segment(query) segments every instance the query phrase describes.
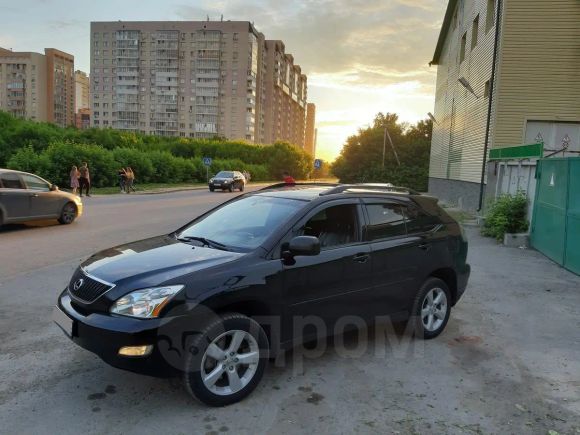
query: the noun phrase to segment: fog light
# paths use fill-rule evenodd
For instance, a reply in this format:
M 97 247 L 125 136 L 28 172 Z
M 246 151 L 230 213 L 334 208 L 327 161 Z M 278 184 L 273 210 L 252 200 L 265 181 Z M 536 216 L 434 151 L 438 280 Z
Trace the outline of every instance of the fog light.
M 144 345 L 142 346 L 128 346 L 120 348 L 118 354 L 124 356 L 145 356 L 150 354 L 153 348 L 153 345 Z

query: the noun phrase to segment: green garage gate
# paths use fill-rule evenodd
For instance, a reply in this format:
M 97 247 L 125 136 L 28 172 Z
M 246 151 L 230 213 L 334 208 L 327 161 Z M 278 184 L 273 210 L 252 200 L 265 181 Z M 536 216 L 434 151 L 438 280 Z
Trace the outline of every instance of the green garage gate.
M 550 159 L 539 159 L 536 173 L 537 181 L 531 232 L 531 243 L 533 247 L 554 261 L 575 273 L 580 274 L 580 158 L 548 158 Z

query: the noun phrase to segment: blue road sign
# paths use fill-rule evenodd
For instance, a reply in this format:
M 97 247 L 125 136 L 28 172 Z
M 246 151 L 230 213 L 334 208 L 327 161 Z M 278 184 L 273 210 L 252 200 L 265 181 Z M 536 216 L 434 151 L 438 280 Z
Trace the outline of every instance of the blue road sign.
M 315 159 L 314 162 L 314 168 L 316 169 L 320 169 L 322 166 L 322 160 L 320 159 Z
M 203 157 L 203 164 L 206 166 L 211 166 L 212 162 L 212 158 L 210 157 Z

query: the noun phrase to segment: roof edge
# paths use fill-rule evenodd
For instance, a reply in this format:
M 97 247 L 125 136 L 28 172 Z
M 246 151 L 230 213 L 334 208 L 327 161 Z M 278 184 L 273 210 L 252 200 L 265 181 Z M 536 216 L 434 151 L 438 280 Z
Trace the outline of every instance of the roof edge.
M 458 0 L 449 0 L 449 1 L 444 18 L 439 35 L 433 58 L 429 63 L 429 65 L 438 65 L 439 60 L 448 31 L 452 20 L 453 14 L 457 5 Z

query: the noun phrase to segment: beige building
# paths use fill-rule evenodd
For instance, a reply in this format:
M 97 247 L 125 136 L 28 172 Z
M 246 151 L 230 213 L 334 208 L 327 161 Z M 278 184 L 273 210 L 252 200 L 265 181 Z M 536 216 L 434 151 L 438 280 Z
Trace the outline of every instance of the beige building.
M 263 117 L 264 127 L 263 143 L 272 143 L 278 141 L 286 141 L 304 148 L 306 113 L 307 89 L 307 77 L 302 72 L 300 67 L 294 64 L 293 55 L 285 53 L 285 47 L 282 41 L 274 40 L 266 40 L 264 50 L 265 54 L 264 105 Z
M 580 148 L 580 8 L 578 0 L 552 0 L 548 2 L 531 2 L 527 0 L 450 0 L 431 64 L 437 65 L 437 80 L 429 180 L 430 192 L 448 201 L 473 210 L 481 208 L 486 199 L 501 193 L 518 189 L 527 190 L 533 200 L 535 160 L 507 162 L 501 165 L 487 163 L 489 149 L 494 148 L 542 142 L 546 153 L 562 150 L 558 155 L 576 155 Z
M 315 117 L 316 107 L 314 103 L 307 103 L 306 119 L 305 140 L 305 144 L 304 148 L 311 156 L 316 157 L 316 138 Z
M 51 122 L 64 127 L 74 124 L 74 60 L 73 56 L 55 49 L 45 49 L 45 55 L 29 52 L 15 52 L 0 48 L 0 109 L 9 112 L 16 116 L 39 121 Z
M 78 113 L 80 109 L 89 109 L 90 82 L 89 77 L 85 72 L 78 70 L 75 73 L 75 113 Z
M 292 82 L 293 95 L 289 93 L 290 83 L 285 94 L 305 106 L 306 80 L 290 61 L 279 66 L 287 69 L 267 69 L 267 42 L 251 23 L 236 21 L 172 22 L 91 22 L 91 69 L 90 104 L 92 112 L 91 125 L 95 127 L 109 127 L 155 135 L 206 138 L 219 136 L 234 139 L 242 139 L 255 143 L 270 143 L 276 139 L 285 139 L 303 147 L 304 125 L 304 113 L 299 127 L 289 122 L 300 123 L 300 112 L 291 105 L 280 106 L 280 134 L 274 134 L 268 128 L 273 100 L 267 96 L 269 86 L 264 77 L 271 77 L 272 87 L 275 76 L 285 74 L 277 86 Z

